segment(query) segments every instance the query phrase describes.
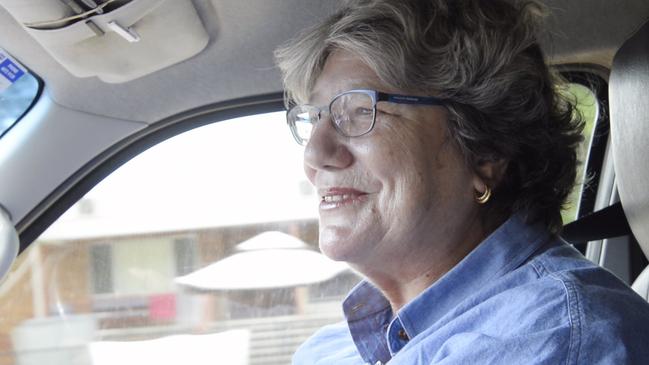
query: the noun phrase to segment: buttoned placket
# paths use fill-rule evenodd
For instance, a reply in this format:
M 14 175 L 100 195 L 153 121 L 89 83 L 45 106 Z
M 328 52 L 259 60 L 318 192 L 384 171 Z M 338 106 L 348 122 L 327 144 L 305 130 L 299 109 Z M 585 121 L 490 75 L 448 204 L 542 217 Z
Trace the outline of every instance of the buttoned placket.
M 408 334 L 402 324 L 398 316 L 390 323 L 386 334 L 388 346 L 390 352 L 392 356 L 393 356 L 398 352 L 409 342 L 410 338 Z

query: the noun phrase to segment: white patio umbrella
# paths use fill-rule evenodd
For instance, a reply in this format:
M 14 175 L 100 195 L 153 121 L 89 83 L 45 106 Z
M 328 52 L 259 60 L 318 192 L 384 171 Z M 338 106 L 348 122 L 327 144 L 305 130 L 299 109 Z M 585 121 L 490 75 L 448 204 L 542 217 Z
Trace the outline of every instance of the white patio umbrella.
M 262 289 L 299 286 L 321 282 L 330 279 L 349 268 L 346 263 L 333 261 L 321 254 L 309 249 L 305 243 L 297 238 L 281 232 L 265 232 L 241 243 L 236 247 L 239 252 L 189 274 L 176 278 L 175 283 L 201 290 L 233 290 Z

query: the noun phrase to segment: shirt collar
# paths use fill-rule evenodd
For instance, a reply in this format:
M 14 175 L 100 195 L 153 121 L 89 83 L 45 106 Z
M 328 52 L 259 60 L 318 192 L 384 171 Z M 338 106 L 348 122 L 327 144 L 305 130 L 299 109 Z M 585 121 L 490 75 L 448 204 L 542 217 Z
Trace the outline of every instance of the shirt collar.
M 374 364 L 378 362 L 383 363 L 387 362 L 391 357 L 390 350 L 387 342 L 386 331 L 389 323 L 393 316 L 391 307 L 389 301 L 381 294 L 380 290 L 367 281 L 361 281 L 349 294 L 343 302 L 343 309 L 350 333 L 357 349 L 365 363 Z
M 550 234 L 541 224 L 531 225 L 527 224 L 520 215 L 514 215 L 503 224 L 481 243 L 457 265 L 414 299 L 399 310 L 397 314 L 408 334 L 414 337 L 435 323 L 467 297 L 477 292 L 489 283 L 524 264 L 535 252 L 547 242 Z M 435 307 L 430 307 L 433 302 Z
M 550 235 L 542 225 L 528 225 L 520 215 L 514 215 L 496 230 L 450 271 L 398 311 L 397 315 L 409 337 L 414 337 L 435 323 L 467 297 L 483 288 L 486 284 L 522 265 L 547 241 Z M 352 323 L 379 315 L 383 318 L 389 313 L 388 319 L 392 316 L 389 302 L 378 289 L 367 281 L 363 281 L 354 288 L 343 302 L 343 309 L 355 342 L 358 346 L 360 334 L 355 334 Z

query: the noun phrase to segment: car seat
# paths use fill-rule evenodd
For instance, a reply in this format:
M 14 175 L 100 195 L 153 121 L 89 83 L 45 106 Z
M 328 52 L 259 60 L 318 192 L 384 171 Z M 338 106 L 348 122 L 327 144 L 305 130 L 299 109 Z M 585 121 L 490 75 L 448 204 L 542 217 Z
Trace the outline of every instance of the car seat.
M 609 83 L 610 120 L 611 126 L 610 130 L 616 180 L 620 201 L 630 228 L 645 255 L 649 257 L 649 111 L 649 21 L 623 44 L 614 57 Z M 632 288 L 645 299 L 649 301 L 649 266 L 639 276 L 633 284 Z

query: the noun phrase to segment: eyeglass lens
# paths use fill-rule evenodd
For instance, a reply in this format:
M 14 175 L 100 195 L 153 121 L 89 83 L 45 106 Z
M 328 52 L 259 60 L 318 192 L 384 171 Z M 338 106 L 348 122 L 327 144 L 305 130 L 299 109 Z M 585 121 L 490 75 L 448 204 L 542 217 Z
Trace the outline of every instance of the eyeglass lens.
M 293 135 L 298 144 L 305 145 L 310 137 L 312 133 L 315 124 L 319 118 L 319 109 L 309 105 L 299 105 L 292 108 L 288 111 L 287 118 L 288 124 Z
M 343 135 L 351 137 L 363 135 L 371 129 L 374 118 L 374 109 L 373 100 L 371 96 L 365 93 L 357 92 L 349 92 L 341 95 L 333 100 L 330 107 L 332 118 L 338 129 Z
M 362 92 L 347 92 L 338 96 L 331 102 L 330 107 L 331 118 L 338 132 L 345 136 L 350 137 L 359 136 L 365 134 L 371 130 L 374 120 L 374 104 L 373 99 L 369 94 Z M 306 105 L 294 107 L 288 114 L 289 124 L 296 140 L 301 144 L 306 144 L 311 136 L 315 123 L 319 121 L 320 115 L 318 108 Z

